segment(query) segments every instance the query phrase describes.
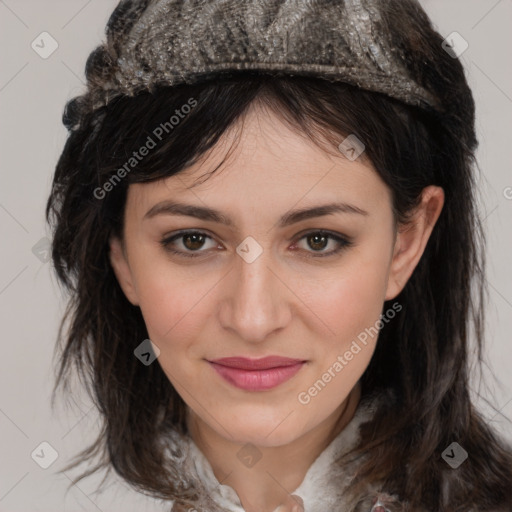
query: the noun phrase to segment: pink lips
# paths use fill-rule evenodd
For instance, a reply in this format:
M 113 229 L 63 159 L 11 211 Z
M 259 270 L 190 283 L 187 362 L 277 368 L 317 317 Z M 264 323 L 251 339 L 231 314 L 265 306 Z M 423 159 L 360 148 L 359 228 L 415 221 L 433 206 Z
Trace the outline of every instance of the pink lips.
M 231 357 L 208 361 L 215 370 L 227 381 L 239 388 L 250 391 L 260 391 L 273 388 L 288 380 L 300 370 L 305 362 L 304 360 L 285 358 L 277 356 L 269 356 L 261 359 L 251 359 L 239 357 Z

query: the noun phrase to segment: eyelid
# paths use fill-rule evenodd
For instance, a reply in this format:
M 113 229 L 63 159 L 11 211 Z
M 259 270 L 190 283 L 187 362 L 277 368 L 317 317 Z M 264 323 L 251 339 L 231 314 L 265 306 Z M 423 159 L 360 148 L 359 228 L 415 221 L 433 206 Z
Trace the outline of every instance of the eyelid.
M 352 237 L 340 233 L 318 228 L 306 230 L 295 235 L 294 240 L 294 245 L 307 236 L 314 234 L 320 234 L 325 235 L 330 239 L 335 241 L 340 244 L 338 248 L 324 253 L 304 250 L 303 252 L 309 253 L 307 257 L 318 258 L 334 256 L 353 245 L 353 241 Z M 174 254 L 180 257 L 189 258 L 198 258 L 202 257 L 202 253 L 208 254 L 209 250 L 185 251 L 178 251 L 170 248 L 170 244 L 175 240 L 190 234 L 202 235 L 215 241 L 215 237 L 210 235 L 205 231 L 194 229 L 189 229 L 176 232 L 163 238 L 160 243 L 166 251 Z

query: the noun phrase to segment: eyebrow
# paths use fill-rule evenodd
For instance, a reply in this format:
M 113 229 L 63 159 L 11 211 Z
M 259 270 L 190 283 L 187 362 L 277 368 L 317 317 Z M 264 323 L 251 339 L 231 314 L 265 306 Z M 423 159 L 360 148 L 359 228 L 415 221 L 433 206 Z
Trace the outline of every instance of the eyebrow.
M 148 210 L 143 219 L 149 219 L 161 214 L 180 216 L 190 216 L 205 221 L 209 221 L 222 224 L 231 227 L 235 225 L 234 220 L 224 213 L 220 211 L 207 207 L 191 205 L 168 200 L 158 203 Z M 293 210 L 286 213 L 279 218 L 278 226 L 281 228 L 312 218 L 340 213 L 356 214 L 365 216 L 369 215 L 368 212 L 356 206 L 345 203 L 330 203 L 328 204 Z

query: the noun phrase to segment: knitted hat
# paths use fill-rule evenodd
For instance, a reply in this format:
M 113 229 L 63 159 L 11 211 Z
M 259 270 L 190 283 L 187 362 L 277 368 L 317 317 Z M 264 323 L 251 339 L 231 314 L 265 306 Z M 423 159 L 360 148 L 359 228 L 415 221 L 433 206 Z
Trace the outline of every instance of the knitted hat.
M 153 91 L 155 87 L 198 83 L 205 80 L 230 76 L 242 71 L 279 75 L 300 75 L 344 82 L 366 90 L 381 93 L 410 105 L 441 114 L 447 123 L 453 123 L 470 147 L 475 143 L 473 98 L 465 80 L 461 63 L 442 48 L 443 39 L 433 28 L 428 17 L 416 0 L 121 0 L 109 19 L 106 29 L 107 40 L 90 54 L 86 66 L 87 92 L 67 102 L 62 121 L 71 132 L 83 128 L 85 118 L 94 125 L 101 121 L 101 116 L 90 116 L 119 96 L 133 96 L 142 91 Z M 466 85 L 467 94 L 460 95 L 461 80 Z

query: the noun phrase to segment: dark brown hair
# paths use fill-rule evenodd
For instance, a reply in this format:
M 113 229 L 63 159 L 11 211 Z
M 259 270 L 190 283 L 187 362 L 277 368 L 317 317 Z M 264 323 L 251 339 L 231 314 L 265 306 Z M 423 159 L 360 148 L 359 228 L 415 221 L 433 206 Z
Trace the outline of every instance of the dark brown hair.
M 366 144 L 366 155 L 392 192 L 395 220 L 404 224 L 426 186 L 433 184 L 444 188 L 446 202 L 418 266 L 396 300 L 404 307 L 394 320 L 383 325 L 372 360 L 361 378 L 363 397 L 391 389 L 397 398 L 393 406 L 378 410 L 376 416 L 362 427 L 362 440 L 356 452 L 369 454 L 369 461 L 354 481 L 354 497 L 371 482 L 384 481 L 384 491 L 397 496 L 414 510 L 464 512 L 475 507 L 479 510 L 511 510 L 512 449 L 492 430 L 472 404 L 469 389 L 471 354 L 481 363 L 484 339 L 485 269 L 485 238 L 477 212 L 474 152 L 476 145 L 473 125 L 462 128 L 439 114 L 403 104 L 383 95 L 316 78 L 273 76 L 242 73 L 203 83 L 160 88 L 131 97 L 120 97 L 87 118 L 79 130 L 70 134 L 58 163 L 46 212 L 54 230 L 52 258 L 58 277 L 72 297 L 58 336 L 64 341 L 55 391 L 61 383 L 66 389 L 74 369 L 82 376 L 105 422 L 96 442 L 82 452 L 66 470 L 95 455 L 103 455 L 99 464 L 83 474 L 82 478 L 103 467 L 111 467 L 137 490 L 160 498 L 188 500 L 194 491 L 178 488 L 179 475 L 165 465 L 161 441 L 172 428 L 186 434 L 185 404 L 157 363 L 144 367 L 132 352 L 148 336 L 141 312 L 126 299 L 115 277 L 108 258 L 108 241 L 111 234 L 122 236 L 126 192 L 131 183 L 152 181 L 179 173 L 197 161 L 244 113 L 251 103 L 258 100 L 327 150 L 326 142 L 331 142 L 333 152 L 346 135 L 354 133 Z M 159 124 L 193 97 L 198 104 L 165 138 L 102 199 L 95 198 L 94 190 L 104 185 Z M 471 118 L 475 106 L 458 63 L 449 74 L 451 93 L 466 105 Z M 469 459 L 454 471 L 440 456 L 454 440 L 469 453 Z M 470 345 L 469 326 L 474 326 L 474 347 Z M 69 329 L 63 337 L 64 324 L 69 322 Z

